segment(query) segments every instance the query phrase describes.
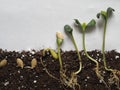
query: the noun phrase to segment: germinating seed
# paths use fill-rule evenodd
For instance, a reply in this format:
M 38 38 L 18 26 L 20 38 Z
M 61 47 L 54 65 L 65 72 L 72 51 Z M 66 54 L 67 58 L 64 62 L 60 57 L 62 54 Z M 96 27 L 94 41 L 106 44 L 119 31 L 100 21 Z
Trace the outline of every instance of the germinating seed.
M 50 49 L 50 52 L 54 59 L 58 59 L 58 54 L 52 49 Z
M 5 59 L 3 59 L 0 63 L 0 67 L 2 67 L 6 65 L 7 64 L 7 60 Z
M 31 62 L 31 69 L 35 68 L 37 64 L 37 61 L 34 57 Z
M 19 68 L 20 66 L 23 70 L 24 65 L 23 61 L 19 58 L 17 58 L 17 61 L 16 61 Z

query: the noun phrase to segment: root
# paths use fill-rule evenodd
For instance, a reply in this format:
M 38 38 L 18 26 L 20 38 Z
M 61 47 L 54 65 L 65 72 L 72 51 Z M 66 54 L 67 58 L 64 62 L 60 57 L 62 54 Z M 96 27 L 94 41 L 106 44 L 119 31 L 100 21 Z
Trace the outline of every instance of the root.
M 72 73 L 70 78 L 66 76 L 65 71 L 60 71 L 60 80 L 61 82 L 64 86 L 72 88 L 74 90 L 80 90 L 80 86 L 78 82 L 77 81 L 77 76 L 74 72 Z M 78 87 L 78 89 L 75 88 Z
M 110 75 L 109 84 L 111 85 L 112 84 L 116 84 L 116 85 L 118 89 L 119 90 L 120 90 L 120 85 L 119 81 L 120 83 L 119 79 L 120 75 L 120 71 L 118 70 L 114 70 L 110 71 L 112 72 Z
M 40 59 L 41 61 L 42 66 L 44 67 L 45 71 L 48 75 L 54 79 L 59 80 L 59 79 L 51 74 L 50 74 L 48 70 L 44 64 L 42 59 Z
M 109 87 L 109 85 L 105 82 L 104 77 L 100 74 L 100 70 L 99 72 L 97 67 L 94 69 L 97 76 L 104 84 L 108 89 Z

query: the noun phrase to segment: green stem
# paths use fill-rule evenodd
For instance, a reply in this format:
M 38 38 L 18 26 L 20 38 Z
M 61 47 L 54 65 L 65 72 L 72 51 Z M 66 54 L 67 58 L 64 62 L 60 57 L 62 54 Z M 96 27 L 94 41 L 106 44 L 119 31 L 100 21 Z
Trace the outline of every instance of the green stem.
M 99 66 L 99 65 L 97 61 L 88 54 L 85 46 L 85 29 L 83 32 L 83 48 L 85 52 L 85 55 L 96 64 L 96 67 L 98 70 Z
M 106 32 L 107 23 L 107 19 L 105 20 L 104 31 L 103 37 L 102 50 L 103 58 L 104 66 L 107 71 L 112 71 L 112 69 L 109 69 L 107 66 L 105 54 L 105 44 Z
M 62 62 L 60 51 L 60 45 L 58 45 L 58 55 L 60 66 L 60 71 L 63 71 Z
M 80 64 L 78 71 L 75 72 L 75 74 L 77 74 L 81 71 L 82 67 L 82 60 L 77 46 L 75 40 L 73 36 L 73 34 L 71 34 L 71 38 L 73 42 L 75 49 L 76 49 L 79 61 L 79 66 Z

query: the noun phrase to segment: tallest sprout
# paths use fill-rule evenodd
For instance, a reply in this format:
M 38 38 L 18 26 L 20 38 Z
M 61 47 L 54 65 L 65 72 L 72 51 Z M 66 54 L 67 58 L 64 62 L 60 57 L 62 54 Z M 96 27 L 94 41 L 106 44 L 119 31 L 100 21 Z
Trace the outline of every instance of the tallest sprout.
M 77 46 L 73 35 L 73 30 L 69 25 L 65 25 L 64 28 L 65 32 L 68 33 L 72 41 L 77 52 L 78 57 L 79 61 L 79 66 L 80 64 L 78 71 L 75 72 L 75 74 L 77 74 L 81 71 L 82 67 L 82 62 L 80 54 Z
M 103 37 L 102 50 L 103 57 L 104 67 L 107 71 L 111 71 L 112 73 L 112 77 L 109 79 L 112 80 L 114 82 L 116 82 L 118 90 L 119 89 L 120 90 L 119 81 L 119 77 L 120 75 L 118 74 L 120 71 L 115 69 L 108 68 L 107 66 L 105 54 L 105 42 L 106 34 L 106 30 L 108 19 L 111 15 L 113 11 L 116 11 L 110 7 L 105 11 L 101 11 L 101 12 L 97 14 L 97 18 L 100 18 L 101 15 L 104 20 L 104 30 Z
M 111 71 L 111 69 L 108 69 L 106 62 L 105 51 L 105 44 L 106 32 L 107 22 L 110 15 L 111 17 L 111 15 L 114 10 L 114 8 L 113 10 L 110 6 L 107 10 L 108 11 L 101 11 L 101 12 L 97 14 L 97 18 L 100 18 L 100 14 L 101 15 L 105 22 L 104 25 L 104 32 L 103 37 L 102 50 L 103 58 L 104 66 L 106 70 Z

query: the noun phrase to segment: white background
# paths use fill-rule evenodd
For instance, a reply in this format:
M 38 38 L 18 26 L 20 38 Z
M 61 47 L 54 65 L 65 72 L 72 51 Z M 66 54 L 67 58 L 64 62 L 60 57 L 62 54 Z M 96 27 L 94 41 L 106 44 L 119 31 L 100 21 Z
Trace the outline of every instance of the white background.
M 63 28 L 65 24 L 69 24 L 70 25 L 74 28 L 74 19 L 76 18 L 80 20 L 80 22 L 89 22 L 92 18 L 96 20 L 97 24 L 96 29 L 91 32 L 86 34 L 86 46 L 88 50 L 101 49 L 102 41 L 103 29 L 103 25 L 101 28 L 99 24 L 100 22 L 101 21 L 96 18 L 96 14 L 102 10 L 106 10 L 109 6 L 115 9 L 115 11 L 111 19 L 109 19 L 106 36 L 106 50 L 118 49 L 116 50 L 120 52 L 120 4 L 120 0 L 0 0 L 0 48 L 4 49 L 13 50 L 25 50 L 34 49 L 38 50 L 43 48 L 50 47 L 56 49 L 56 32 L 59 31 L 63 32 L 64 36 L 64 42 L 62 48 L 64 50 L 74 50 L 74 47 L 71 41 L 66 35 Z M 73 31 L 78 46 L 80 51 L 82 48 L 82 35 L 79 31 L 75 29 L 74 32 Z

